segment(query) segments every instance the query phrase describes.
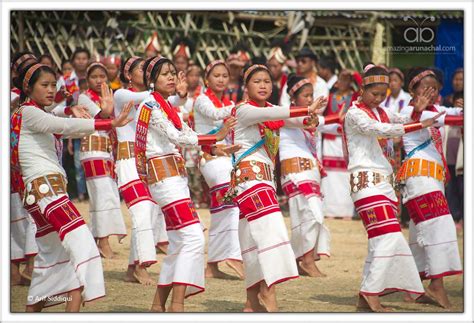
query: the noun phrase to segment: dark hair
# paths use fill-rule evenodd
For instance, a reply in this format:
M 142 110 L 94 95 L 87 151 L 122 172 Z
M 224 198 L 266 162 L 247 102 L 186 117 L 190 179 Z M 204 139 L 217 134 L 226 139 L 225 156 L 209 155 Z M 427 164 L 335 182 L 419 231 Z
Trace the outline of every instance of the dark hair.
M 262 67 L 257 67 L 248 74 L 250 75 L 247 75 L 246 79 L 243 80 L 246 85 L 248 82 L 255 73 L 263 71 L 268 73 L 269 76 L 272 81 L 273 81 L 273 79 L 270 72 L 268 68 Z M 243 71 L 243 75 L 244 77 L 248 69 L 252 67 L 254 65 L 249 65 L 251 66 L 246 66 L 244 70 Z
M 21 90 L 20 97 L 20 102 L 23 102 L 27 97 L 27 93 L 26 95 L 25 90 L 23 87 L 23 82 L 28 71 L 33 65 L 37 64 L 38 63 L 34 63 L 29 65 L 22 69 L 18 77 L 14 78 L 13 81 L 14 86 Z M 52 74 L 56 79 L 56 75 L 54 71 L 48 66 L 42 66 L 33 72 L 33 73 L 30 78 L 28 83 L 28 87 L 31 89 L 38 79 L 42 72 L 43 73 L 47 73 Z
M 128 61 L 134 57 L 130 57 L 123 61 L 120 68 L 120 70 L 119 77 L 121 82 L 124 83 L 128 83 L 129 81 L 125 76 L 124 69 Z M 144 59 L 142 58 L 138 58 L 132 63 L 129 69 L 129 73 L 131 73 L 140 63 L 144 61 Z
M 289 94 L 291 89 L 295 84 L 304 79 L 305 79 L 305 77 L 296 75 L 296 74 L 293 73 L 288 76 L 287 85 L 287 93 Z M 299 94 L 306 85 L 310 85 L 313 86 L 309 83 L 301 87 L 294 93 L 293 92 L 293 97 L 295 97 L 299 95 Z
M 408 73 L 408 80 L 407 78 L 408 84 L 410 84 L 413 79 L 419 74 L 426 71 L 430 70 L 429 68 L 421 67 L 415 67 L 411 69 L 410 69 Z M 419 81 L 414 84 L 413 85 L 412 89 L 415 91 L 419 85 L 421 81 L 421 78 Z M 435 78 L 436 81 L 439 82 L 438 78 L 435 71 L 435 75 L 431 75 L 429 76 Z
M 444 85 L 444 72 L 440 69 L 435 67 L 431 67 L 433 68 L 429 68 L 435 73 L 436 77 L 436 78 L 439 84 L 442 86 Z
M 322 56 L 319 61 L 318 63 L 320 67 L 329 69 L 333 74 L 335 73 L 337 66 L 337 64 L 333 56 Z
M 11 60 L 11 66 L 12 68 L 19 59 L 22 56 L 28 54 L 35 56 L 32 52 L 28 51 L 22 51 L 24 52 L 19 52 L 14 55 L 13 56 Z M 21 73 L 22 68 L 26 67 L 26 63 L 29 61 L 27 59 L 26 61 L 22 63 L 18 66 L 17 71 L 19 73 Z
M 77 55 L 81 53 L 85 53 L 89 60 L 91 57 L 90 52 L 86 49 L 81 47 L 77 47 L 79 48 L 76 48 L 71 57 L 70 61 L 73 62 Z
M 369 65 L 374 65 L 371 63 L 369 63 L 364 66 L 364 71 L 363 78 L 370 76 L 379 75 L 388 76 L 389 75 L 387 69 L 383 68 L 385 67 L 378 66 L 374 66 L 366 70 L 367 69 Z M 364 89 L 368 89 L 374 86 L 379 84 L 383 84 L 388 85 L 385 83 L 370 83 L 372 84 L 364 85 L 363 87 Z
M 176 69 L 176 67 L 173 62 L 169 59 L 164 57 L 161 57 L 158 61 L 153 67 L 152 71 L 151 71 L 149 79 L 148 80 L 146 71 L 152 60 L 156 58 L 158 56 L 154 56 L 146 60 L 143 67 L 144 72 L 143 75 L 143 79 L 145 86 L 149 87 L 150 83 L 154 82 L 154 81 L 160 73 L 162 68 L 164 64 L 168 63 Z

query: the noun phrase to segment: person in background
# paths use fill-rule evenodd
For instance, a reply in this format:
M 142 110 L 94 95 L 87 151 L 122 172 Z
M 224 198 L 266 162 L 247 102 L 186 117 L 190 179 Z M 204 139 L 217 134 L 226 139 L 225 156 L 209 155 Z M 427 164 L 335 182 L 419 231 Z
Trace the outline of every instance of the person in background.
M 287 82 L 288 76 L 285 70 L 289 49 L 291 48 L 291 42 L 283 40 L 279 42 L 274 42 L 266 63 L 271 73 L 273 82 L 272 96 L 270 97 L 269 102 L 273 104 L 278 104 L 280 100 L 284 86 Z
M 56 70 L 55 68 L 55 64 L 53 59 L 51 55 L 47 54 L 43 54 L 38 58 L 38 62 L 47 66 L 54 70 Z
M 106 66 L 107 70 L 107 75 L 109 83 L 110 88 L 115 92 L 116 90 L 121 88 L 123 87 L 119 77 L 119 69 L 121 64 L 121 60 L 119 56 L 113 55 L 106 57 L 103 60 L 103 64 Z
M 296 68 L 296 75 L 301 76 L 310 80 L 313 85 L 314 90 L 313 95 L 315 99 L 320 96 L 328 97 L 329 92 L 328 87 L 326 82 L 318 73 L 317 67 L 318 59 L 317 55 L 308 47 L 304 47 L 296 56 L 297 67 Z M 287 86 L 285 86 L 282 92 L 280 103 L 281 106 L 290 106 L 290 98 L 287 92 Z
M 119 242 L 126 236 L 127 232 L 122 214 L 115 172 L 115 163 L 112 151 L 113 147 L 112 136 L 112 131 L 97 131 L 81 139 L 80 156 L 81 163 L 85 174 L 87 190 L 89 195 L 89 207 L 90 219 L 89 226 L 94 237 L 97 241 L 101 256 L 105 258 L 112 258 L 114 254 L 109 243 L 109 236 L 116 235 Z M 108 120 L 113 113 L 114 107 L 113 93 L 107 84 L 107 69 L 102 63 L 94 62 L 89 65 L 86 72 L 86 76 L 88 88 L 84 93 L 79 95 L 78 103 L 87 107 L 90 115 L 99 120 Z
M 354 205 L 350 195 L 349 174 L 347 170 L 347 164 L 344 157 L 343 147 L 343 143 L 341 134 L 327 133 L 322 128 L 322 164 L 328 175 L 321 180 L 321 187 L 324 198 L 323 203 L 325 216 L 336 218 L 351 219 L 354 213 Z M 326 117 L 331 117 L 342 116 L 357 98 L 358 94 L 353 88 L 352 84 L 354 80 L 353 73 L 348 70 L 343 70 L 338 74 L 337 89 L 329 95 L 328 104 L 323 114 Z
M 322 56 L 318 62 L 317 65 L 318 72 L 320 77 L 324 79 L 327 83 L 327 86 L 330 92 L 334 92 L 336 90 L 336 86 L 335 86 L 338 79 L 338 77 L 336 73 L 337 64 L 333 56 Z
M 235 47 L 231 49 L 230 54 L 227 58 L 226 62 L 229 68 L 230 76 L 229 85 L 227 89 L 224 93 L 226 99 L 237 103 L 244 99 L 244 90 L 242 76 L 242 72 L 244 68 L 251 60 L 248 47 L 244 43 L 240 42 Z
M 454 96 L 456 96 L 456 94 L 459 99 L 459 96 L 463 97 L 464 85 L 464 69 L 462 68 L 457 68 L 453 74 L 451 82 L 452 82 L 452 87 L 453 93 L 450 94 L 445 97 L 443 101 L 443 105 L 449 107 L 455 106 L 454 105 Z
M 185 166 L 188 172 L 188 176 L 190 189 L 191 197 L 197 208 L 204 207 L 209 204 L 208 194 L 207 193 L 209 188 L 202 177 L 198 167 L 199 149 L 195 147 L 188 147 L 182 147 L 182 154 L 185 160 Z M 181 111 L 183 119 L 194 130 L 195 126 L 194 119 L 194 105 L 196 98 L 204 92 L 204 87 L 202 83 L 202 69 L 191 61 L 186 73 L 186 80 L 188 84 L 188 96 L 185 104 L 181 107 Z
M 396 68 L 390 68 L 389 71 L 389 81 L 390 79 L 389 88 L 389 94 L 383 104 L 381 105 L 393 112 L 399 113 L 404 107 L 408 105 L 411 99 L 411 95 L 403 90 L 404 82 L 405 77 L 403 73 L 400 69 Z
M 173 61 L 178 71 L 186 72 L 190 64 L 190 61 L 195 49 L 195 45 L 193 41 L 187 37 L 176 37 L 171 46 L 172 52 Z

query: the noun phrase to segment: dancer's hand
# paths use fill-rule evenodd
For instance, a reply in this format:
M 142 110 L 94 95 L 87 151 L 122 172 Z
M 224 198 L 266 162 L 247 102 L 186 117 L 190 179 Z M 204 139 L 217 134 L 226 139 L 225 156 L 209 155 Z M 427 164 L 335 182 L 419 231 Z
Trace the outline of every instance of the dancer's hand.
M 319 96 L 321 97 L 316 98 L 313 102 L 309 107 L 309 113 L 315 115 L 321 113 L 326 107 L 328 102 L 328 98 L 323 96 Z
M 433 95 L 435 91 L 435 89 L 431 87 L 429 87 L 424 89 L 423 93 L 415 98 L 414 103 L 414 108 L 416 112 L 422 112 L 430 103 Z
M 421 122 L 423 128 L 426 128 L 431 126 L 436 123 L 437 119 L 446 113 L 446 111 L 441 111 L 443 112 L 440 112 L 431 118 L 429 118 Z
M 240 150 L 242 146 L 240 145 L 214 145 L 212 149 L 213 155 L 218 156 L 229 156 L 234 153 Z
M 114 100 L 113 97 L 113 92 L 105 82 L 101 84 L 101 94 L 100 101 L 101 109 L 106 115 L 107 113 L 107 118 L 112 113 L 113 109 Z
M 119 116 L 112 120 L 112 126 L 115 127 L 122 127 L 124 126 L 133 120 L 132 118 L 128 118 L 128 116 L 131 110 L 134 105 L 134 101 L 129 101 L 124 107 L 121 112 Z
M 224 139 L 227 135 L 237 124 L 237 119 L 234 117 L 229 117 L 224 123 L 221 129 L 216 133 L 216 137 L 217 141 L 220 141 Z
M 87 107 L 83 105 L 76 105 L 69 108 L 71 109 L 71 113 L 75 118 L 90 119 L 92 118 Z
M 176 92 L 179 96 L 179 97 L 183 98 L 187 96 L 188 92 L 188 85 L 185 74 L 183 71 L 179 71 L 177 79 Z

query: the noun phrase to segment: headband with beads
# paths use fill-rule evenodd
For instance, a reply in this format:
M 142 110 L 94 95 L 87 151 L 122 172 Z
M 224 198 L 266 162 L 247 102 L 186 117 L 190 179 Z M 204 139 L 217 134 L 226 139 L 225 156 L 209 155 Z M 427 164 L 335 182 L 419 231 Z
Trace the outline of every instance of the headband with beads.
M 218 65 L 222 65 L 225 66 L 226 69 L 229 70 L 228 66 L 224 60 L 215 60 L 207 65 L 205 71 L 205 76 L 207 79 L 208 75 L 213 68 Z
M 411 92 L 413 89 L 415 84 L 422 80 L 424 78 L 428 76 L 432 76 L 436 78 L 436 74 L 431 70 L 426 70 L 418 74 L 411 80 L 409 84 L 408 89 Z
M 365 86 L 372 84 L 377 83 L 389 84 L 389 77 L 386 75 L 370 75 L 372 76 L 368 76 L 364 77 L 362 82 L 364 87 Z M 373 64 L 368 64 L 364 69 L 364 73 L 366 73 L 371 69 L 375 67 L 380 67 L 387 71 L 388 72 L 386 68 L 382 66 L 376 66 Z
M 123 71 L 124 75 L 129 74 L 131 66 L 138 60 L 141 59 L 141 58 L 137 56 L 134 56 L 130 58 L 125 65 Z
M 31 78 L 35 72 L 37 70 L 41 67 L 46 66 L 46 65 L 37 63 L 37 64 L 32 65 L 27 71 L 23 80 L 22 87 L 23 85 L 23 92 L 25 92 L 28 87 L 28 84 Z
M 299 81 L 294 85 L 291 88 L 289 92 L 290 97 L 294 97 L 292 96 L 303 86 L 307 84 L 311 84 L 311 81 L 308 79 L 306 78 Z
M 260 64 L 256 64 L 249 67 L 244 74 L 243 80 L 244 78 L 244 83 L 246 84 L 248 80 L 247 79 L 251 73 L 255 70 L 259 68 L 266 70 L 268 73 L 269 71 L 267 67 L 267 66 Z
M 94 62 L 92 63 L 88 66 L 86 71 L 86 75 L 89 76 L 90 73 L 92 68 L 96 67 L 100 67 L 103 68 L 106 72 L 107 70 L 107 69 L 105 65 L 99 62 Z
M 36 60 L 37 58 L 32 54 L 24 54 L 18 58 L 14 63 L 12 67 L 12 68 L 15 72 L 19 67 L 22 64 L 26 61 L 30 59 L 32 59 Z
M 162 59 L 164 59 L 164 57 L 160 56 L 155 56 L 157 57 L 153 58 L 147 67 L 146 72 L 146 80 L 150 81 L 151 73 L 155 65 Z M 154 83 L 150 82 L 150 85 Z

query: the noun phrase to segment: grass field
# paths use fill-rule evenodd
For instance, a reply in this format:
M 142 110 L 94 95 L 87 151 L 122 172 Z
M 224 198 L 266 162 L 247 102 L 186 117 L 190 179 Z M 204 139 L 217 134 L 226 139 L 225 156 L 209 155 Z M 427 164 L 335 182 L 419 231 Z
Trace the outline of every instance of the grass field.
M 278 285 L 277 289 L 279 306 L 282 312 L 356 312 L 355 306 L 367 249 L 367 237 L 361 221 L 334 220 L 330 219 L 325 221 L 331 232 L 331 257 L 322 259 L 317 265 L 323 272 L 329 275 L 325 278 L 315 278 L 303 277 Z M 115 238 L 111 239 L 112 248 L 118 255 L 113 259 L 103 260 L 107 297 L 82 307 L 81 312 L 147 312 L 150 308 L 156 287 L 124 282 L 123 277 L 126 270 L 129 252 L 130 236 L 127 236 L 120 245 Z M 242 312 L 245 296 L 244 282 L 236 278 L 232 280 L 206 279 L 206 292 L 190 298 L 186 301 L 185 308 L 187 312 Z M 397 312 L 447 312 L 442 308 L 427 304 L 404 303 L 402 293 L 396 293 L 383 297 L 382 303 L 393 308 Z M 445 283 L 452 306 L 451 312 L 463 312 L 464 304 L 463 275 L 447 277 Z M 24 312 L 28 287 L 16 286 L 11 288 L 11 312 Z M 158 264 L 152 266 L 149 271 L 154 278 L 158 279 L 161 261 L 165 255 L 158 253 Z M 209 228 L 209 210 L 199 210 L 202 221 Z M 75 203 L 87 221 L 88 207 L 87 203 Z M 44 312 L 64 312 L 64 304 L 48 308 Z M 130 227 L 130 219 L 126 207 L 121 205 L 128 229 Z M 458 239 L 461 255 L 463 252 L 463 235 L 461 231 L 458 235 Z M 233 271 L 222 265 L 223 271 L 233 275 Z M 289 228 L 289 217 L 284 218 Z M 404 229 L 405 236 L 409 233 Z

